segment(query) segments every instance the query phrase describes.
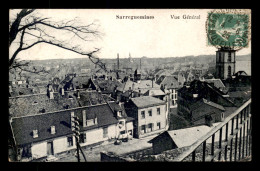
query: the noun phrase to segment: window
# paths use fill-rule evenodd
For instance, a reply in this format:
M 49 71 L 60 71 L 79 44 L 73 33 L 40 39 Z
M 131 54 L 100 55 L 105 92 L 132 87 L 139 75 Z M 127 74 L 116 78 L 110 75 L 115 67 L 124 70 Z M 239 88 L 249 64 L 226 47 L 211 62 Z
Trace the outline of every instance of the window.
M 221 62 L 221 53 L 219 53 L 219 58 L 218 62 Z
M 228 66 L 228 78 L 231 78 L 231 66 Z
M 141 134 L 147 133 L 146 132 L 146 127 L 147 126 L 143 125 L 141 127 Z
M 160 115 L 160 108 L 157 108 L 157 114 Z
M 157 122 L 157 129 L 161 129 L 161 123 L 159 122 Z
M 124 126 L 124 121 L 119 121 L 119 125 L 120 125 Z
M 125 129 L 124 131 L 120 131 L 120 134 L 125 134 L 126 133 Z
M 108 127 L 104 127 L 103 130 L 103 138 L 109 137 L 108 136 Z
M 22 157 L 24 157 L 28 158 L 32 156 L 31 149 L 31 144 L 27 144 L 29 145 L 24 145 L 22 148 Z
M 73 137 L 71 136 L 69 137 L 67 137 L 68 147 L 74 146 L 73 145 Z
M 228 62 L 231 62 L 231 52 L 228 52 Z
M 56 133 L 55 130 L 55 126 L 51 126 L 51 134 L 55 134 Z
M 122 117 L 122 111 L 118 111 L 117 114 L 118 117 Z
M 38 130 L 33 130 L 33 138 L 37 138 L 38 136 Z
M 145 118 L 145 111 L 141 111 L 141 117 L 142 119 Z
M 85 143 L 86 141 L 86 133 L 82 133 L 81 135 L 80 133 L 79 139 L 79 143 Z
M 147 132 L 151 132 L 153 129 L 153 124 L 151 123 L 147 125 L 149 126 L 148 127 Z
M 152 110 L 149 110 L 148 112 L 149 116 L 152 116 Z
M 98 124 L 97 123 L 97 118 L 93 118 L 95 119 L 90 119 L 86 120 L 86 126 L 90 126 Z

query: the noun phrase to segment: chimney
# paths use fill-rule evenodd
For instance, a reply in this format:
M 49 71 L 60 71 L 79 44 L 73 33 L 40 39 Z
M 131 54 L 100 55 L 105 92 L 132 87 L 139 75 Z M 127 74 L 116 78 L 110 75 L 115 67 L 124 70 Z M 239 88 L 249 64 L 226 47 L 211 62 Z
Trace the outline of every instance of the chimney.
M 84 110 L 82 111 L 83 117 L 83 127 L 84 127 L 88 126 L 86 124 L 86 111 Z
M 140 59 L 140 71 L 141 69 L 141 57 Z
M 117 54 L 117 61 L 118 71 L 119 69 L 119 54 Z
M 62 88 L 61 91 L 62 96 L 64 96 L 64 88 Z
M 50 99 L 54 99 L 54 92 L 50 91 L 49 93 L 49 97 Z
M 123 103 L 119 101 L 118 100 L 118 104 L 121 108 L 123 104 Z

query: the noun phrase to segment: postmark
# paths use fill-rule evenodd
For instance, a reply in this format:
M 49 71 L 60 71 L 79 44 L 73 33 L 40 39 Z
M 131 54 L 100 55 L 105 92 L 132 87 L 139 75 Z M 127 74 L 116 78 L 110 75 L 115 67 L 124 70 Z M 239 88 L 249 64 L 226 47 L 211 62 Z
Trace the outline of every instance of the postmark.
M 229 9 L 223 10 L 225 9 L 222 9 L 218 10 L 214 10 L 208 13 L 208 17 L 206 23 L 207 40 L 209 41 L 206 43 L 210 46 L 214 46 L 218 48 L 229 48 L 235 50 L 239 50 L 243 48 L 248 47 L 249 42 L 251 39 L 251 15 L 250 10 L 241 10 Z

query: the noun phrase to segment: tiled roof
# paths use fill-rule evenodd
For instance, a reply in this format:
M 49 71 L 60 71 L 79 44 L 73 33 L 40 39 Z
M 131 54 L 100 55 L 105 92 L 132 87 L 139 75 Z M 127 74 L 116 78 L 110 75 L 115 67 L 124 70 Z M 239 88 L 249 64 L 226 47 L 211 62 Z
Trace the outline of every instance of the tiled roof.
M 26 117 L 19 118 L 15 118 L 11 119 L 13 120 L 12 124 L 13 132 L 17 145 L 36 142 L 56 137 L 72 134 L 70 126 L 70 117 L 69 112 L 61 112 L 57 113 L 52 113 Z M 51 126 L 55 126 L 56 134 L 52 135 L 49 130 Z M 32 134 L 33 130 L 38 130 L 38 138 L 33 138 Z
M 204 103 L 211 106 L 219 109 L 224 111 L 225 110 L 223 106 L 215 103 L 207 100 L 203 98 L 204 99 L 202 99 Z
M 225 86 L 221 80 L 219 79 L 206 79 L 204 80 L 208 83 L 213 83 L 215 87 L 220 88 L 225 88 Z
M 165 93 L 160 89 L 151 89 L 147 90 L 144 94 L 146 96 L 156 96 L 165 95 Z
M 138 108 L 142 108 L 151 106 L 155 106 L 165 104 L 166 102 L 154 97 L 150 96 L 143 96 L 141 97 L 131 98 L 131 100 Z
M 80 126 L 80 130 L 83 131 L 92 129 L 100 127 L 109 125 L 118 123 L 118 121 L 115 116 L 115 113 L 113 112 L 108 104 L 101 104 L 103 105 L 90 106 L 83 109 L 86 110 L 86 118 L 88 119 L 92 119 L 96 117 L 97 117 L 97 123 L 99 124 L 87 127 Z M 77 115 L 76 112 L 75 115 Z
M 189 107 L 191 109 L 189 110 L 194 110 L 198 108 L 203 104 L 207 104 L 208 105 L 219 109 L 224 111 L 226 109 L 221 105 L 217 104 L 211 101 L 206 100 L 206 99 L 203 98 L 197 101 L 197 102 L 193 104 Z
M 94 84 L 98 86 L 101 90 L 102 88 L 102 92 L 105 93 L 113 93 L 115 88 L 122 85 L 122 83 L 116 80 L 109 80 L 99 79 L 95 79 L 97 80 L 93 80 Z
M 84 85 L 82 84 L 87 85 L 88 82 L 90 78 L 89 76 L 79 76 L 72 78 L 71 83 L 75 85 L 73 86 L 81 86 Z
M 9 108 L 9 112 L 11 116 L 17 116 L 32 115 L 42 113 L 41 110 L 44 109 L 45 113 L 50 112 L 62 110 L 64 110 L 67 104 L 69 108 L 73 108 L 78 107 L 78 105 L 77 100 L 75 96 L 71 95 L 70 94 L 71 98 L 68 98 L 69 96 L 66 98 L 62 97 L 59 93 L 54 93 L 54 99 L 50 99 L 47 95 L 48 94 L 36 94 L 25 96 L 18 96 L 13 98 L 9 98 L 9 103 L 11 107 Z
M 68 135 L 72 133 L 70 125 L 70 121 L 71 111 L 74 111 L 75 116 L 79 116 L 79 118 L 82 122 L 82 110 L 86 110 L 86 119 L 92 119 L 97 117 L 97 125 L 90 126 L 88 127 L 84 127 L 80 124 L 80 131 L 84 131 L 96 128 L 114 124 L 118 123 L 118 121 L 115 117 L 115 113 L 111 109 L 110 107 L 116 105 L 112 103 L 110 105 L 104 104 L 82 108 L 79 108 L 71 110 L 61 111 L 53 113 L 40 114 L 35 116 L 22 117 L 14 118 L 12 120 L 12 126 L 14 134 L 15 139 L 18 145 L 46 140 L 52 138 Z M 50 126 L 55 126 L 56 133 L 53 136 L 50 132 Z M 32 133 L 33 130 L 38 130 L 38 138 L 33 138 Z M 131 121 L 134 119 L 128 116 L 126 121 Z
M 204 125 L 202 126 L 193 127 L 189 128 L 181 129 L 177 130 L 169 131 L 168 132 L 170 136 L 177 146 L 179 148 L 192 145 L 195 142 L 200 138 L 209 132 L 212 128 L 213 127 L 206 126 Z M 220 123 L 214 123 L 213 126 L 214 127 Z
M 165 135 L 170 137 L 177 146 L 179 148 L 186 147 L 191 145 L 197 141 L 200 138 L 208 133 L 211 129 L 219 124 L 220 123 L 213 123 L 213 127 L 205 126 L 205 125 L 193 127 L 182 129 L 167 131 L 161 134 L 165 134 Z M 150 140 L 151 142 L 158 138 L 156 137 L 154 139 Z M 161 137 L 159 134 L 158 139 L 159 137 L 160 136 Z
M 10 93 L 11 97 L 13 97 L 23 95 L 27 95 L 34 94 L 33 89 L 31 88 L 25 88 L 20 87 L 16 88 L 12 88 L 12 92 Z
M 100 93 L 96 92 L 92 92 L 80 91 L 80 98 L 77 98 L 78 102 L 79 102 L 80 106 L 86 106 L 100 104 L 106 103 L 103 97 Z
M 98 92 L 94 91 L 89 92 L 83 91 L 79 91 L 80 97 L 81 98 L 77 98 L 77 91 L 65 91 L 65 95 L 63 97 L 60 93 L 54 92 L 54 99 L 50 99 L 48 95 L 46 93 L 42 94 L 37 94 L 22 96 L 13 97 L 9 98 L 9 106 L 10 104 L 9 112 L 11 116 L 20 116 L 33 115 L 42 113 L 41 110 L 44 109 L 45 113 L 57 111 L 74 108 L 93 105 L 102 104 L 106 103 L 106 101 L 104 100 L 110 101 L 114 101 L 113 99 Z
M 161 85 L 166 85 L 168 89 L 169 88 L 180 88 L 177 78 L 174 76 L 166 76 L 161 83 Z
M 154 80 L 152 84 L 152 80 L 141 80 L 140 83 L 134 82 L 134 89 L 138 89 L 149 88 L 159 88 L 160 86 L 159 85 L 155 83 L 155 82 Z

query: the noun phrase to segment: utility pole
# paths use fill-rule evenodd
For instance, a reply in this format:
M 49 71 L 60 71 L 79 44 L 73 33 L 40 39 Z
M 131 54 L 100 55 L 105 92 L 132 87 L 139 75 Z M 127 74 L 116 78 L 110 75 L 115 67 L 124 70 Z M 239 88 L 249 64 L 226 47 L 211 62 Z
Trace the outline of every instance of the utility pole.
M 76 116 L 74 116 L 72 122 L 74 123 L 73 130 L 74 135 L 76 140 L 77 154 L 77 158 L 79 163 L 80 161 L 80 157 L 79 152 L 80 150 L 82 154 L 85 161 L 86 163 L 86 158 L 84 153 L 79 143 L 79 138 L 80 134 L 79 130 L 80 132 L 79 123 L 79 118 Z
M 73 131 L 76 141 L 77 152 L 77 156 L 78 162 L 80 162 L 79 147 L 79 134 L 80 136 L 79 128 L 80 130 L 79 125 L 79 121 L 78 123 L 79 118 L 76 116 L 74 116 L 73 118 L 73 122 L 72 120 L 73 124 L 74 122 Z

